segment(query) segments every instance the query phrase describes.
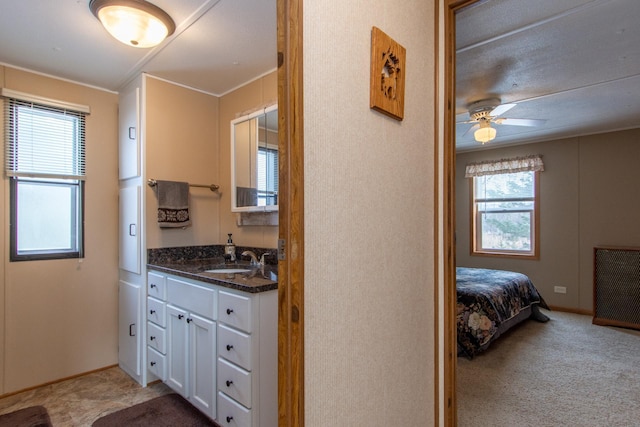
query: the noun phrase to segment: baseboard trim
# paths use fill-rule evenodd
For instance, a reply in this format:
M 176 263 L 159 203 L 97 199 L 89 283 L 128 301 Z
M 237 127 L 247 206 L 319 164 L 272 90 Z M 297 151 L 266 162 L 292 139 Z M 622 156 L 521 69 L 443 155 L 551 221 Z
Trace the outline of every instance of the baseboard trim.
M 90 374 L 110 369 L 114 367 L 118 367 L 118 364 L 112 365 L 85 372 L 70 376 L 37 385 L 8 393 L 0 395 L 0 399 L 18 394 L 24 392 L 29 391 L 41 387 L 51 385 Z
M 590 310 L 584 309 L 580 309 L 565 307 L 550 305 L 549 306 L 552 311 L 554 311 L 565 312 L 579 314 L 593 316 L 593 312 Z

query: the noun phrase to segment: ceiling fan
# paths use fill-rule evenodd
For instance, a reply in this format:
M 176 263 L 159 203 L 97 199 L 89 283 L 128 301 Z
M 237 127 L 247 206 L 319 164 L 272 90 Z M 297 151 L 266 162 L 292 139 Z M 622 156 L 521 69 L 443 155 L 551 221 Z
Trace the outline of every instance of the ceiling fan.
M 490 99 L 479 100 L 468 105 L 468 109 L 471 120 L 460 122 L 457 123 L 475 123 L 475 125 L 469 128 L 464 135 L 473 130 L 475 140 L 484 144 L 496 138 L 497 130 L 490 124 L 501 125 L 530 126 L 538 126 L 545 123 L 547 120 L 535 119 L 522 119 L 498 117 L 517 105 L 515 103 L 501 104 L 500 98 L 488 98 Z

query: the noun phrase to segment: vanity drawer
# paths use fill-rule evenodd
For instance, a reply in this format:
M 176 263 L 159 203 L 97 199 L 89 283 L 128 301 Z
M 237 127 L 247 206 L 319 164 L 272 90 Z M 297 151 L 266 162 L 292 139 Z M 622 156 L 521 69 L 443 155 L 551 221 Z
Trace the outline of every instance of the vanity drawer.
M 251 332 L 252 318 L 251 301 L 250 297 L 231 293 L 223 291 L 219 291 L 219 303 L 218 312 L 220 321 L 247 332 Z
M 164 381 L 166 380 L 166 357 L 158 352 L 152 348 L 148 347 L 147 350 L 147 362 L 149 371 L 157 377 Z
M 251 427 L 252 414 L 250 409 L 244 407 L 227 396 L 220 392 L 219 391 L 217 400 L 218 408 L 218 417 L 217 422 L 224 427 L 228 426 L 239 427 Z
M 252 385 L 252 373 L 245 370 L 223 359 L 219 358 L 217 364 L 217 388 L 224 393 L 248 408 L 252 407 L 251 393 Z
M 218 323 L 218 355 L 250 371 L 252 370 L 251 362 L 252 360 L 252 351 L 251 336 L 240 331 L 235 330 L 224 325 Z
M 166 276 L 158 273 L 150 272 L 149 271 L 147 279 L 147 287 L 148 295 L 161 300 L 166 300 Z
M 163 301 L 158 300 L 151 297 L 147 297 L 147 319 L 152 322 L 163 327 L 166 327 L 165 304 Z
M 215 320 L 215 291 L 211 288 L 201 286 L 177 279 L 171 277 L 167 277 L 167 298 L 169 302 L 182 308 L 208 318 Z
M 151 322 L 147 322 L 148 327 L 147 332 L 147 345 L 154 348 L 154 349 L 163 354 L 166 354 L 166 330 Z

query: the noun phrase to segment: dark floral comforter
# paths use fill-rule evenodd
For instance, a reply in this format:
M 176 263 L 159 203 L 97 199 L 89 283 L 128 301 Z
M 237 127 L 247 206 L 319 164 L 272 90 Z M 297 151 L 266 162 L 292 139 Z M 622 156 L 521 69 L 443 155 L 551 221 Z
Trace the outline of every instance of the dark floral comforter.
M 546 304 L 529 278 L 524 274 L 508 271 L 457 267 L 456 271 L 457 291 L 457 338 L 459 350 L 469 358 L 486 349 L 491 341 L 499 335 L 499 328 L 501 324 L 514 318 L 523 310 L 538 303 L 542 308 L 548 308 Z

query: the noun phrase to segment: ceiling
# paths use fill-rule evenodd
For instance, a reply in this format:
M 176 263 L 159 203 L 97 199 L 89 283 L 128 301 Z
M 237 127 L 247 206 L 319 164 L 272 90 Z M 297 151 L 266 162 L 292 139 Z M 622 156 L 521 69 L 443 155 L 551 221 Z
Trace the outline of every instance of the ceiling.
M 546 120 L 543 125 L 535 127 L 497 125 L 497 138 L 484 146 L 474 141 L 471 124 L 457 124 L 456 147 L 461 151 L 554 139 L 640 127 L 640 26 L 636 23 L 640 13 L 640 0 L 536 0 L 535 7 L 525 7 L 526 0 L 486 0 L 457 13 L 456 121 L 469 121 L 468 103 L 497 96 L 504 103 L 518 104 L 500 117 Z M 137 49 L 119 43 L 106 32 L 88 8 L 89 0 L 21 0 L 1 2 L 0 11 L 0 62 L 117 92 L 137 75 L 144 72 L 219 96 L 276 69 L 276 0 L 151 0 L 173 17 L 177 27 L 176 32 L 157 48 Z
M 517 103 L 500 117 L 547 120 L 543 125 L 533 127 L 494 125 L 498 137 L 483 146 L 474 140 L 473 131 L 467 132 L 472 124 L 456 124 L 456 149 L 460 151 L 488 148 L 510 144 L 536 142 L 640 127 L 640 0 L 535 0 L 535 7 L 525 0 L 487 0 L 459 12 L 456 19 L 456 123 L 469 120 L 468 103 L 497 96 L 504 103 Z
M 151 0 L 151 2 L 165 10 L 176 23 L 176 31 L 160 45 L 151 49 L 142 49 L 126 46 L 110 36 L 89 10 L 89 0 L 2 0 L 0 7 L 0 63 L 14 66 L 117 92 L 137 75 L 144 72 L 216 95 L 222 95 L 258 77 L 276 69 L 277 52 L 276 37 L 276 0 Z

